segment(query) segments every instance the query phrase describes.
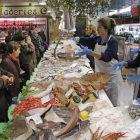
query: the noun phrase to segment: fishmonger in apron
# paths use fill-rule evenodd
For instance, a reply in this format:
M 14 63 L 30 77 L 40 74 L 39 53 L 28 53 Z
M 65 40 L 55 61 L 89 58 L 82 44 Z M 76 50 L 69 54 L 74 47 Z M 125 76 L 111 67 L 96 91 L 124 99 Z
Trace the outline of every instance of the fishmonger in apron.
M 117 106 L 118 95 L 120 90 L 121 90 L 121 86 L 123 81 L 122 78 L 120 69 L 119 71 L 117 70 L 112 70 L 112 65 L 116 63 L 117 63 L 119 62 L 115 59 L 113 59 L 109 62 L 105 62 L 96 58 L 97 57 L 94 57 L 95 63 L 95 71 L 97 72 L 101 72 L 105 73 L 109 75 L 110 79 L 105 86 L 104 89 L 107 95 L 111 101 L 114 106 Z M 103 53 L 105 52 L 108 46 L 108 42 L 106 45 L 99 45 L 97 42 L 94 49 L 94 52 Z M 111 37 L 110 35 L 109 40 Z

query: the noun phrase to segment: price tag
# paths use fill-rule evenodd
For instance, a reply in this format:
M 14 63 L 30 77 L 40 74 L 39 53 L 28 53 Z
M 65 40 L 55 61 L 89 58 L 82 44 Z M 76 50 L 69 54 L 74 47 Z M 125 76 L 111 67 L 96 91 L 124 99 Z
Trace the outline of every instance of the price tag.
M 69 67 L 72 68 L 76 66 L 78 64 L 76 63 L 73 64 Z
M 39 114 L 37 114 L 27 117 L 26 118 L 28 124 L 29 122 L 30 121 L 28 120 L 33 119 L 36 125 L 37 124 L 43 123 L 41 117 L 40 118 Z
M 47 96 L 46 96 L 42 98 L 41 99 L 42 104 L 43 104 L 50 101 L 50 98 L 48 94 Z
M 131 129 L 136 135 L 140 134 L 140 119 L 139 119 L 131 125 L 130 124 L 129 129 Z
M 73 86 L 65 95 L 67 98 L 74 90 Z

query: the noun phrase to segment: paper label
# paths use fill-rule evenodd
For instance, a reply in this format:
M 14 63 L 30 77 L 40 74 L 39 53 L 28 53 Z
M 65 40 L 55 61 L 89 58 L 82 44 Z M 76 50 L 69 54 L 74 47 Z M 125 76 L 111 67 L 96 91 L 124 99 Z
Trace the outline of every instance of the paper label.
M 46 96 L 42 98 L 41 99 L 42 104 L 43 104 L 50 101 L 50 98 L 48 94 L 47 96 Z
M 28 120 L 33 119 L 36 125 L 37 124 L 43 123 L 41 117 L 40 118 L 39 114 L 37 114 L 27 117 L 26 118 L 28 124 L 29 122 L 30 121 Z
M 73 86 L 65 95 L 67 98 L 74 90 Z
M 136 135 L 140 134 L 140 119 L 139 119 L 131 125 L 130 124 L 129 129 L 131 129 Z
M 78 64 L 76 63 L 73 64 L 69 67 L 72 68 L 76 66 Z

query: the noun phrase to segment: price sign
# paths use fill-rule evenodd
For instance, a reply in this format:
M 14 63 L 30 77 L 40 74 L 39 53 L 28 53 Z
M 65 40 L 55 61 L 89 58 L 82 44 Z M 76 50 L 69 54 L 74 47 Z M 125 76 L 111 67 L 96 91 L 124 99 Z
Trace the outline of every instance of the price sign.
M 28 120 L 33 119 L 36 125 L 37 124 L 43 123 L 41 117 L 40 118 L 39 114 L 37 114 L 27 117 L 26 118 L 28 124 L 29 122 L 30 121 Z
M 50 101 L 50 96 L 48 95 L 42 98 L 41 99 L 42 104 L 43 104 Z
M 133 5 L 131 8 L 131 12 L 133 17 L 137 17 L 140 16 L 140 5 Z
M 140 134 L 140 119 L 139 119 L 135 122 L 130 126 L 129 125 L 129 129 L 131 129 L 136 135 Z

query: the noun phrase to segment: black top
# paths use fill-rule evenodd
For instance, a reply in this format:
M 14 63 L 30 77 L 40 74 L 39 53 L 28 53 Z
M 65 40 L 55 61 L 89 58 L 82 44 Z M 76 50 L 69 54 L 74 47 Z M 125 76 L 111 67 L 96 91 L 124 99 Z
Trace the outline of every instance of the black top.
M 110 62 L 113 58 L 117 60 L 119 60 L 118 57 L 117 53 L 118 51 L 118 43 L 117 39 L 116 39 L 113 37 L 110 38 L 110 41 L 109 39 L 109 35 L 108 37 L 103 45 L 109 44 L 108 45 L 108 46 L 104 53 L 101 53 L 101 58 L 98 60 L 101 60 L 105 62 Z M 96 36 L 91 38 L 87 37 L 81 37 L 79 43 L 83 45 L 89 47 L 87 48 L 92 49 L 93 52 L 96 44 L 97 42 L 100 46 L 101 44 L 101 38 L 100 36 Z

